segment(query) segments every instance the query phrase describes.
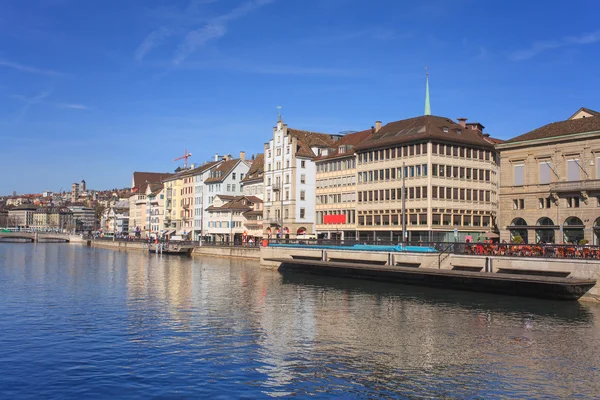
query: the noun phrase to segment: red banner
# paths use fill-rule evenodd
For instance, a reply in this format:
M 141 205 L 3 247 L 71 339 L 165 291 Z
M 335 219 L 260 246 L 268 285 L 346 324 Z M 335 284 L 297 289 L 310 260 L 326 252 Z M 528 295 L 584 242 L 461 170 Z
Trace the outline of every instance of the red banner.
M 338 215 L 324 215 L 324 224 L 345 224 L 346 222 L 346 215 L 342 214 Z

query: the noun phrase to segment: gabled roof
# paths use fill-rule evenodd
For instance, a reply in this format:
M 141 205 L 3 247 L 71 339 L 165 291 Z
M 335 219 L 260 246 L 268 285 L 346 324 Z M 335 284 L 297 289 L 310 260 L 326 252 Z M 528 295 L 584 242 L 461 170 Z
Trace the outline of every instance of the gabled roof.
M 355 153 L 355 147 L 366 140 L 371 137 L 372 133 L 372 129 L 346 134 L 340 140 L 335 143 L 336 148 L 332 148 L 328 155 L 324 156 L 322 155 L 315 158 L 315 161 L 319 161 L 326 160 L 334 158 L 343 157 L 351 155 Z M 340 146 L 345 146 L 345 151 L 340 154 Z
M 159 183 L 175 174 L 168 173 L 142 172 L 133 172 L 132 192 L 145 193 L 148 183 Z
M 245 212 L 250 211 L 254 208 L 252 206 L 253 202 L 246 196 L 236 196 L 228 202 L 220 206 L 211 206 L 206 209 L 208 211 L 238 211 Z
M 596 132 L 600 132 L 600 116 L 593 116 L 595 117 L 572 119 L 551 123 L 506 141 L 506 143 L 512 143 L 539 139 L 543 139 L 581 133 Z
M 482 136 L 475 130 L 468 127 L 464 127 L 449 118 L 439 116 L 426 115 L 392 122 L 385 125 L 368 139 L 364 141 L 356 147 L 357 151 L 387 146 L 412 142 L 433 140 L 465 144 L 482 147 L 493 148 L 493 144 Z
M 234 159 L 228 160 L 222 162 L 216 167 L 215 167 L 211 173 L 211 177 L 207 178 L 204 182 L 208 184 L 209 183 L 216 183 L 223 182 L 224 180 L 229 174 L 237 165 L 242 160 L 238 159 Z
M 262 181 L 264 172 L 264 154 L 260 152 L 254 159 L 248 171 L 245 176 L 240 183 L 247 183 L 251 181 L 257 180 Z
M 181 172 L 181 176 L 194 176 L 202 173 L 222 162 L 224 160 L 221 160 L 217 161 L 211 161 L 193 169 L 186 170 Z
M 593 116 L 600 116 L 600 112 L 593 110 L 590 109 L 585 107 L 582 107 L 574 113 L 569 119 L 573 119 L 576 115 L 582 112 L 589 114 Z
M 339 137 L 340 136 L 330 134 L 300 130 L 291 128 L 287 128 L 288 135 L 297 138 L 299 147 L 296 152 L 296 156 L 303 157 L 313 158 L 317 155 L 312 150 L 313 147 L 319 147 L 323 148 L 332 147 Z

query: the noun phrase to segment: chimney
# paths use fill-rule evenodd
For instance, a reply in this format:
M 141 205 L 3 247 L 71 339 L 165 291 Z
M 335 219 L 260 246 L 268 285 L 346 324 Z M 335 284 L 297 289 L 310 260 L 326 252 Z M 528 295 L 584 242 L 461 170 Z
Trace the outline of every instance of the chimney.
M 371 134 L 374 134 L 375 132 L 375 127 L 373 126 L 371 126 Z
M 481 124 L 478 122 L 474 122 L 472 123 L 468 123 L 466 124 L 467 128 L 472 130 L 476 132 L 480 137 L 483 137 L 483 131 L 485 127 Z
M 245 153 L 244 151 L 240 151 L 240 155 L 239 158 L 243 161 L 245 161 Z
M 214 159 L 215 163 L 217 161 L 219 161 L 219 157 L 218 153 L 215 153 Z
M 381 129 L 382 123 L 381 121 L 376 121 L 375 124 L 375 132 L 379 131 Z
M 195 169 L 195 165 L 193 162 L 190 166 L 190 169 L 193 169 L 191 170 Z
M 460 125 L 464 128 L 466 128 L 466 124 L 467 118 L 457 118 L 457 120 L 459 124 Z

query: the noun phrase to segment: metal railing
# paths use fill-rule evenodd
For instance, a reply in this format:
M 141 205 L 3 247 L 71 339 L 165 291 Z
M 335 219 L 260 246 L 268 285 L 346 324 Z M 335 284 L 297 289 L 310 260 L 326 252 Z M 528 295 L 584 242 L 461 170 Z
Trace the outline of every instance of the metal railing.
M 397 246 L 395 245 L 428 247 L 438 251 L 438 264 L 443 261 L 442 257 L 448 254 L 482 256 L 511 257 L 523 257 L 581 259 L 591 259 L 600 260 L 600 246 L 593 245 L 557 244 L 525 244 L 503 243 L 476 243 L 454 242 L 405 242 L 362 240 L 300 239 L 268 239 L 267 244 L 296 244 L 309 246 L 328 246 L 351 247 L 356 244 L 386 246 Z

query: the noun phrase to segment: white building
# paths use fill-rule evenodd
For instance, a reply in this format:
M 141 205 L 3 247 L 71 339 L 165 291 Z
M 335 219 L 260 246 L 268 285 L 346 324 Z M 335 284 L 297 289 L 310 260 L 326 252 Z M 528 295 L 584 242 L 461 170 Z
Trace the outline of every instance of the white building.
M 241 182 L 249 171 L 250 163 L 245 160 L 245 152 L 240 152 L 240 159 L 233 159 L 229 156 L 225 156 L 222 162 L 210 169 L 208 176 L 204 179 L 201 191 L 202 203 L 200 209 L 205 210 L 214 203 L 216 196 L 220 195 L 233 196 L 239 196 L 243 194 Z M 208 232 L 208 225 L 206 219 L 199 215 L 202 222 L 202 232 Z
M 290 128 L 279 118 L 277 125 L 273 130 L 273 138 L 264 145 L 264 186 L 265 190 L 264 205 L 264 236 L 279 234 L 295 237 L 297 234 L 314 233 L 315 208 L 316 168 L 313 159 L 334 145 L 342 136 L 298 130 Z
M 255 206 L 263 203 L 260 199 L 254 196 L 238 196 L 234 197 L 225 195 L 216 195 L 212 205 L 207 208 L 207 232 L 210 236 L 213 242 L 241 243 L 246 241 L 249 236 L 247 225 L 248 221 L 246 217 L 247 213 L 255 210 Z

